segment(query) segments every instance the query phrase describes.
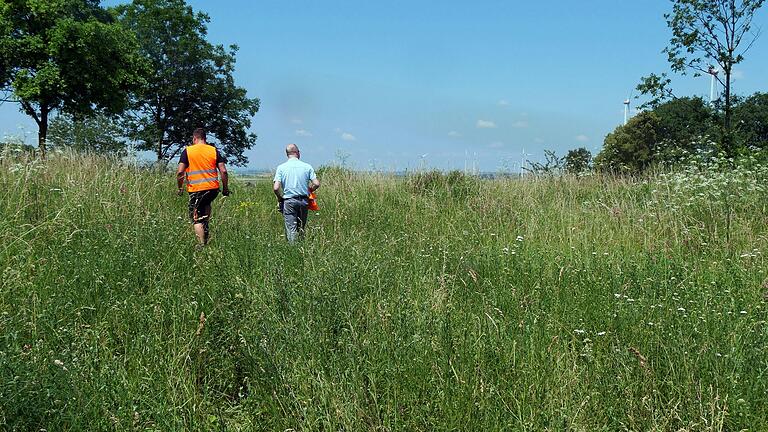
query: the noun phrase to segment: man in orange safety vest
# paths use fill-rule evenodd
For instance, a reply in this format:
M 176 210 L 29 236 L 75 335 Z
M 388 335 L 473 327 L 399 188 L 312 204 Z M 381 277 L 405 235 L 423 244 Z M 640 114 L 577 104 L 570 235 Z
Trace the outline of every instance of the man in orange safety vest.
M 205 129 L 198 128 L 193 131 L 193 144 L 185 148 L 181 154 L 177 172 L 177 180 L 178 194 L 182 195 L 182 188 L 185 181 L 189 195 L 189 216 L 193 226 L 195 234 L 200 245 L 208 244 L 209 234 L 209 222 L 211 214 L 211 203 L 219 194 L 220 181 L 223 187 L 222 196 L 228 196 L 230 192 L 228 188 L 228 175 L 226 167 L 226 160 L 216 147 L 207 143 Z

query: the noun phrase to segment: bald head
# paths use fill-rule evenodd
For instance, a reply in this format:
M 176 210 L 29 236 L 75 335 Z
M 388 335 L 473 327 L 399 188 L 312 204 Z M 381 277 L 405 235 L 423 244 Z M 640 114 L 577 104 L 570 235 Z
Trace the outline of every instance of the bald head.
M 298 146 L 294 144 L 288 144 L 286 148 L 286 155 L 289 157 L 294 156 L 298 158 L 300 154 L 300 152 Z

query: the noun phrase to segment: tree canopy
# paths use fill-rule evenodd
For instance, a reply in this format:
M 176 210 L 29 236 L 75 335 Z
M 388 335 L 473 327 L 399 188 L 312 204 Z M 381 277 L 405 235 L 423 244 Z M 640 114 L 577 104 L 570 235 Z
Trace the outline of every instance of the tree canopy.
M 57 111 L 78 115 L 89 115 L 99 111 L 115 113 L 122 111 L 126 105 L 127 95 L 141 84 L 141 70 L 143 63 L 138 53 L 134 37 L 114 21 L 113 17 L 95 0 L 15 0 L 0 2 L 0 86 L 5 94 L 4 100 L 20 103 L 20 110 L 35 120 L 38 127 L 38 147 L 44 157 L 50 115 Z
M 674 165 L 685 161 L 693 155 L 712 149 L 713 140 L 716 135 L 717 113 L 700 97 L 682 97 L 662 103 L 652 110 L 642 112 L 633 118 L 625 125 L 620 126 L 606 136 L 603 149 L 596 158 L 595 162 L 598 168 L 621 172 L 639 172 L 654 164 Z
M 656 107 L 653 112 L 659 118 L 656 132 L 659 140 L 657 147 L 655 161 L 670 164 L 677 163 L 685 159 L 690 155 L 705 149 L 710 140 L 717 136 L 716 125 L 719 119 L 713 109 L 700 97 L 684 97 L 671 100 Z
M 601 170 L 619 173 L 635 173 L 643 171 L 653 163 L 655 154 L 658 149 L 659 138 L 658 133 L 660 122 L 658 115 L 652 112 L 642 112 L 629 120 L 626 125 L 620 126 L 606 136 L 602 150 L 595 158 L 595 166 Z
M 756 150 L 763 150 L 768 149 L 768 93 L 756 93 L 738 103 L 734 108 L 734 123 L 735 135 L 740 144 L 747 149 Z
M 592 160 L 592 155 L 590 151 L 583 147 L 569 150 L 564 158 L 564 169 L 571 174 L 578 174 L 587 171 L 591 168 Z
M 244 152 L 255 144 L 256 135 L 249 132 L 252 116 L 259 110 L 259 100 L 247 97 L 246 90 L 236 86 L 233 76 L 237 47 L 233 45 L 226 49 L 220 45 L 214 45 L 206 40 L 209 17 L 205 14 L 196 12 L 182 0 L 134 0 L 131 4 L 118 6 L 117 13 L 120 21 L 138 37 L 142 54 L 150 65 L 150 72 L 146 78 L 147 85 L 133 96 L 125 118 L 130 137 L 137 142 L 137 149 L 155 152 L 158 161 L 167 162 L 177 156 L 190 141 L 193 128 L 204 127 L 232 164 L 244 164 L 248 162 Z

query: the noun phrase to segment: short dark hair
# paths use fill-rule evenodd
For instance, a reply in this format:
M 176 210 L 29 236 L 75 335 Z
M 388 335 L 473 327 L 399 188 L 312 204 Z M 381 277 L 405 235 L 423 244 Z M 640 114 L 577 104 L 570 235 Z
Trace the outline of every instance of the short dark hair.
M 206 141 L 206 133 L 205 129 L 201 128 L 196 128 L 193 132 L 193 137 L 194 139 L 198 139 L 204 141 Z

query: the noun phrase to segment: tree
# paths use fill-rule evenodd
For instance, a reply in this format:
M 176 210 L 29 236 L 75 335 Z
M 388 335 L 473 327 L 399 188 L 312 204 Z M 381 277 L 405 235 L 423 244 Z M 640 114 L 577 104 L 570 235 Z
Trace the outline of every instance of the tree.
M 115 113 L 122 111 L 127 100 L 127 94 L 139 87 L 142 63 L 134 38 L 120 26 L 106 10 L 100 7 L 98 0 L 3 0 L 0 4 L 0 86 L 5 95 L 4 101 L 19 102 L 21 111 L 30 116 L 38 125 L 38 146 L 43 158 L 45 154 L 50 115 L 58 111 L 79 115 L 89 115 L 99 110 Z
M 544 163 L 527 160 L 529 167 L 523 167 L 523 169 L 535 175 L 554 175 L 559 173 L 562 171 L 564 164 L 564 159 L 557 156 L 555 152 L 551 150 L 544 150 L 545 155 L 545 159 Z
M 112 117 L 101 114 L 91 116 L 80 119 L 75 118 L 69 115 L 58 115 L 51 122 L 49 133 L 49 142 L 52 148 L 70 148 L 80 152 L 89 152 L 108 155 L 123 156 L 127 155 L 127 147 L 122 126 Z
M 752 34 L 752 21 L 755 14 L 763 4 L 765 0 L 672 0 L 673 12 L 664 16 L 673 33 L 668 46 L 664 51 L 667 55 L 672 71 L 684 75 L 689 71 L 693 71 L 695 76 L 713 73 L 718 67 L 722 74 L 713 74 L 724 89 L 723 96 L 724 113 L 722 127 L 722 149 L 731 156 L 735 151 L 732 134 L 732 95 L 731 84 L 734 66 L 743 61 L 745 55 L 757 38 L 757 34 Z M 645 78 L 638 88 L 644 87 L 647 93 L 653 86 L 653 76 Z M 669 82 L 665 75 L 656 78 L 657 84 L 668 87 Z
M 673 100 L 677 98 L 674 93 L 671 87 L 671 80 L 665 72 L 660 75 L 652 73 L 649 76 L 641 78 L 641 82 L 637 85 L 636 89 L 642 94 L 650 97 L 650 99 L 639 106 L 640 109 L 652 108 L 652 109 L 669 100 Z
M 166 163 L 177 155 L 190 140 L 193 129 L 197 127 L 205 128 L 232 164 L 244 164 L 248 161 L 243 152 L 255 144 L 256 135 L 248 132 L 252 117 L 259 109 L 259 100 L 248 98 L 245 89 L 235 86 L 233 75 L 237 47 L 233 45 L 227 51 L 222 45 L 213 45 L 206 40 L 208 15 L 196 12 L 182 0 L 135 0 L 130 4 L 117 7 L 119 20 L 136 34 L 143 54 L 151 66 L 151 72 L 146 78 L 147 86 L 135 95 L 125 119 L 132 139 L 136 141 L 138 150 L 154 151 L 159 162 Z
M 740 143 L 748 149 L 768 149 L 768 93 L 756 93 L 734 106 L 734 124 L 735 134 Z
M 594 162 L 601 168 L 616 172 L 637 173 L 654 164 L 674 165 L 683 162 L 705 150 L 710 150 L 711 139 L 717 118 L 713 110 L 699 97 L 681 97 L 659 104 L 652 110 L 642 112 L 633 118 L 625 125 L 620 126 L 606 137 L 603 149 Z
M 717 120 L 713 111 L 701 97 L 680 97 L 658 105 L 652 111 L 660 118 L 660 132 L 663 138 L 681 145 L 693 138 L 701 136 L 711 132 L 713 125 Z
M 627 124 L 618 127 L 606 136 L 603 148 L 595 159 L 595 166 L 603 171 L 608 171 L 616 173 L 638 173 L 643 171 L 656 161 L 654 155 L 658 151 L 660 119 L 654 112 L 642 112 L 629 120 Z
M 698 153 L 703 150 L 708 150 L 709 138 L 717 135 L 716 130 L 717 117 L 713 109 L 700 97 L 682 97 L 665 102 L 659 105 L 652 111 L 658 118 L 658 123 L 656 132 L 658 140 L 655 158 L 658 163 L 673 164 L 684 160 L 691 155 Z
M 592 158 L 591 152 L 585 148 L 581 147 L 581 148 L 569 150 L 564 159 L 564 169 L 571 174 L 578 174 L 587 171 L 591 168 Z

